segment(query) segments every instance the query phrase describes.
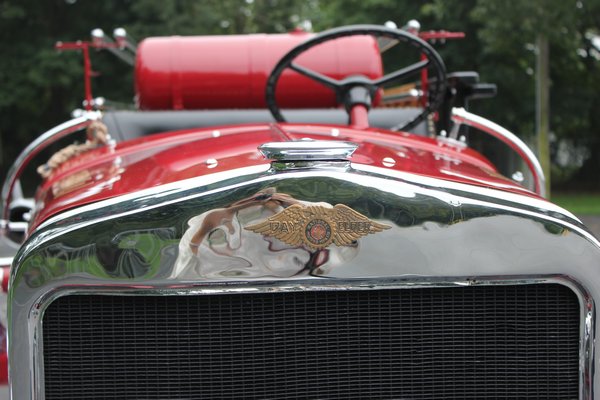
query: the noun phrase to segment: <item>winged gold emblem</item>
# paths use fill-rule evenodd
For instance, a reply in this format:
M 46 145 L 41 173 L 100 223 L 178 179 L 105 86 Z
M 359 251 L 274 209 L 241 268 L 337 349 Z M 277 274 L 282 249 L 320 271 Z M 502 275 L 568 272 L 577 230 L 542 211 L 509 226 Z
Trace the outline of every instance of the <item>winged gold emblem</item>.
M 390 226 L 376 222 L 345 205 L 339 204 L 332 208 L 320 206 L 295 204 L 257 224 L 246 226 L 244 229 L 267 236 L 274 237 L 287 244 L 294 246 L 304 245 L 315 250 L 324 248 L 333 243 L 339 246 L 348 246 L 361 237 L 391 228 Z

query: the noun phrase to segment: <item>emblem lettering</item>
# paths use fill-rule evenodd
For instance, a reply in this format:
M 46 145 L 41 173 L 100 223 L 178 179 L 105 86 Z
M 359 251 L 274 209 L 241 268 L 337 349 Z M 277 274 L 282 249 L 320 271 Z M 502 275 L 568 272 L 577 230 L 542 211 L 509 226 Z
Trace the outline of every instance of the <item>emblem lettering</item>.
M 284 233 L 295 232 L 297 228 L 296 227 L 296 223 L 284 221 L 272 221 L 269 225 L 269 229 L 274 232 L 280 232 Z
M 370 232 L 371 226 L 371 222 L 365 221 L 342 221 L 337 223 L 337 229 L 341 232 L 358 232 L 366 234 Z

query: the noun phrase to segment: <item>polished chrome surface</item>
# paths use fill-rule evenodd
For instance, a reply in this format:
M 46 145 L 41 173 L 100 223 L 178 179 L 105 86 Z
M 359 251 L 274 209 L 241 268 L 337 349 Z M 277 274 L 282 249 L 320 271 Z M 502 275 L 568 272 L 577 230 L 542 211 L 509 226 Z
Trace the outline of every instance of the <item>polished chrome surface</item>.
M 421 186 L 428 187 L 435 189 L 447 189 L 464 193 L 468 195 L 483 196 L 494 202 L 507 202 L 519 204 L 524 208 L 534 211 L 553 215 L 580 223 L 582 222 L 573 214 L 567 210 L 550 202 L 533 197 L 502 191 L 496 189 L 469 185 L 415 174 L 366 165 L 356 164 L 351 164 L 354 170 L 383 177 L 385 176 Z M 442 174 L 451 173 L 442 169 Z M 588 236 L 593 238 L 593 235 Z
M 348 160 L 359 145 L 353 143 L 337 141 L 324 141 L 302 140 L 300 141 L 276 142 L 263 144 L 259 148 L 262 154 L 269 160 L 286 161 L 311 161 Z
M 8 221 L 8 214 L 13 190 L 16 183 L 30 161 L 45 148 L 59 140 L 73 133 L 85 128 L 92 122 L 101 118 L 101 113 L 93 111 L 91 112 L 86 112 L 81 116 L 73 119 L 57 126 L 47 131 L 41 135 L 24 149 L 12 165 L 2 188 L 2 200 L 0 206 L 0 220 L 4 221 Z
M 41 342 L 43 310 L 57 297 L 73 293 L 97 293 L 135 295 L 151 294 L 180 295 L 231 292 L 316 290 L 335 287 L 345 290 L 387 286 L 406 288 L 422 285 L 469 285 L 562 282 L 577 291 L 582 306 L 581 349 L 582 398 L 590 399 L 592 386 L 600 380 L 592 372 L 599 367 L 593 345 L 596 328 L 594 317 L 594 300 L 600 296 L 600 244 L 575 218 L 561 208 L 538 198 L 357 164 L 346 170 L 311 168 L 287 171 L 275 171 L 266 165 L 212 174 L 142 191 L 65 212 L 43 223 L 22 247 L 11 273 L 9 300 L 12 324 L 9 336 L 11 356 L 10 366 L 16 399 L 42 398 L 43 380 Z M 344 204 L 369 218 L 393 228 L 357 239 L 356 247 L 329 246 L 317 253 L 303 247 L 283 248 L 276 242 L 240 234 L 241 228 L 262 217 L 260 208 L 247 209 L 248 214 L 238 213 L 230 221 L 219 220 L 216 229 L 210 228 L 200 244 L 209 249 L 194 256 L 191 249 L 187 250 L 192 263 L 181 268 L 177 261 L 182 254 L 181 246 L 197 243 L 184 240 L 187 230 L 211 213 L 229 208 L 265 190 L 310 203 Z M 207 274 L 201 269 L 208 264 L 212 270 Z M 230 267 L 232 261 L 238 262 L 233 274 Z
M 540 163 L 535 155 L 524 142 L 511 132 L 497 124 L 484 118 L 468 112 L 462 108 L 452 108 L 452 119 L 455 124 L 464 124 L 481 130 L 497 138 L 506 143 L 522 157 L 533 175 L 535 183 L 535 192 L 544 198 L 546 196 L 545 179 L 544 173 Z
M 148 204 L 154 204 L 167 198 L 173 201 L 185 200 L 187 196 L 193 193 L 197 196 L 201 196 L 198 191 L 205 190 L 221 182 L 225 181 L 233 185 L 237 184 L 242 185 L 245 180 L 255 178 L 262 175 L 268 174 L 270 167 L 268 164 L 260 165 L 230 170 L 211 174 L 154 187 L 106 200 L 93 204 L 85 205 L 73 210 L 68 210 L 43 222 L 37 229 L 43 229 L 56 223 L 61 224 L 66 221 L 76 219 L 79 214 L 83 212 L 92 212 L 100 207 L 105 207 L 112 208 L 121 212 L 139 212 L 141 207 L 148 207 Z M 109 214 L 104 217 L 111 218 Z M 127 203 L 128 207 L 123 208 Z M 116 214 L 117 217 L 122 214 Z M 88 225 L 84 223 L 83 226 Z

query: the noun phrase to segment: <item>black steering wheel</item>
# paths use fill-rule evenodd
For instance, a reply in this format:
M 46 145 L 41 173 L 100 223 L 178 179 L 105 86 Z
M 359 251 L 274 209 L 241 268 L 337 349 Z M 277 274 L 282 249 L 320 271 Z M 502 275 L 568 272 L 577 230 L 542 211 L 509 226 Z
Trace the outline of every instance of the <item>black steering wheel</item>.
M 280 77 L 284 70 L 291 69 L 334 90 L 338 101 L 343 102 L 348 112 L 355 104 L 361 104 L 369 108 L 377 90 L 384 85 L 413 74 L 423 69 L 432 67 L 433 74 L 427 104 L 421 113 L 411 120 L 394 126 L 390 130 L 408 130 L 420 123 L 427 115 L 439 108 L 444 99 L 446 88 L 446 71 L 445 66 L 440 56 L 428 43 L 416 36 L 407 32 L 376 25 L 353 25 L 327 30 L 296 46 L 283 56 L 272 71 L 267 81 L 266 90 L 266 103 L 275 120 L 279 122 L 286 122 L 276 101 L 275 92 Z M 293 62 L 300 54 L 324 42 L 344 37 L 370 34 L 377 38 L 381 37 L 408 44 L 414 47 L 425 56 L 421 61 L 412 64 L 404 68 L 396 70 L 377 79 L 371 79 L 365 76 L 350 76 L 340 80 L 334 79 L 299 65 Z

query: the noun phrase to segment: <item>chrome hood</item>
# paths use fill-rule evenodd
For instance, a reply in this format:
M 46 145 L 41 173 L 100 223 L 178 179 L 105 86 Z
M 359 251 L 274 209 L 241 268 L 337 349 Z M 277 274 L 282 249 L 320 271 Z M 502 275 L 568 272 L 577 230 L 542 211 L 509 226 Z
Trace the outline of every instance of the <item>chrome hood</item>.
M 576 218 L 560 208 L 540 199 L 374 167 L 344 162 L 317 162 L 302 166 L 290 165 L 283 169 L 260 165 L 190 179 L 107 200 L 63 213 L 43 223 L 28 240 L 15 259 L 9 296 L 11 327 L 10 338 L 29 337 L 29 341 L 15 341 L 10 347 L 10 369 L 18 387 L 30 387 L 34 394 L 40 386 L 39 362 L 35 362 L 43 312 L 50 302 L 63 295 L 84 292 L 108 293 L 183 292 L 228 287 L 236 288 L 317 285 L 359 280 L 367 284 L 389 279 L 411 285 L 439 282 L 446 284 L 475 284 L 497 280 L 524 281 L 558 279 L 582 292 L 582 311 L 585 315 L 587 339 L 593 336 L 593 298 L 600 296 L 600 245 Z M 291 244 L 245 228 L 262 223 L 282 211 L 292 203 L 326 210 L 342 204 L 376 224 L 386 227 L 339 246 L 333 243 L 326 248 L 316 249 L 301 243 Z M 591 351 L 591 341 L 582 344 L 582 354 Z M 587 355 L 581 362 L 592 362 Z

